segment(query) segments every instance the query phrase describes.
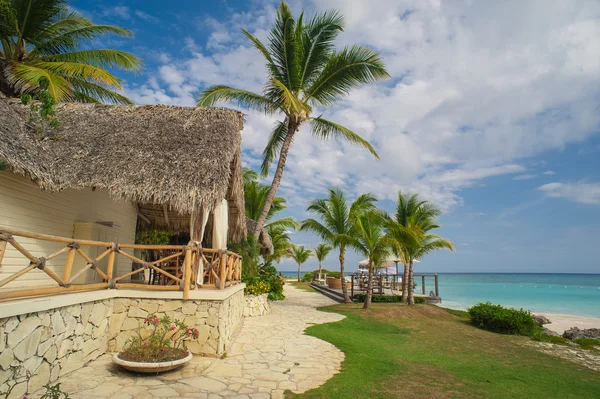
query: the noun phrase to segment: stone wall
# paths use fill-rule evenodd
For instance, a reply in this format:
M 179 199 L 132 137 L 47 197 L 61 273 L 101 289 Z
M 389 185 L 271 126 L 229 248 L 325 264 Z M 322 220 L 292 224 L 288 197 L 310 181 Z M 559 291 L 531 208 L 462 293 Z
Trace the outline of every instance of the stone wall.
M 129 338 L 135 336 L 136 329 L 143 324 L 144 319 L 150 314 L 157 314 L 160 318 L 164 313 L 173 320 L 183 320 L 188 326 L 199 330 L 199 340 L 187 342 L 187 347 L 193 354 L 210 355 L 222 355 L 230 345 L 233 334 L 239 326 L 241 320 L 242 310 L 243 290 L 222 301 L 188 300 L 189 301 L 176 300 L 137 299 L 121 298 L 114 299 L 114 306 L 108 329 L 108 349 L 112 352 L 120 350 Z
M 113 298 L 100 301 L 74 305 L 12 317 L 0 319 L 0 397 L 4 397 L 10 386 L 15 385 L 9 398 L 22 398 L 26 392 L 33 392 L 82 366 L 106 352 L 108 339 L 106 333 L 111 315 Z
M 245 303 L 243 311 L 243 317 L 253 317 L 265 315 L 270 314 L 271 312 L 270 304 L 268 300 L 268 294 L 263 294 L 259 295 L 245 295 Z
M 30 313 L 0 318 L 0 398 L 4 398 L 9 388 L 14 387 L 8 399 L 22 399 L 27 392 L 34 392 L 44 385 L 76 370 L 105 353 L 121 350 L 125 342 L 150 313 L 167 314 L 170 318 L 184 320 L 190 327 L 199 329 L 199 340 L 187 342 L 188 349 L 195 354 L 219 356 L 227 351 L 242 323 L 245 302 L 242 285 L 231 295 L 221 291 L 207 292 L 206 297 L 211 299 L 192 299 L 185 301 L 178 299 L 152 299 L 124 297 L 91 300 L 87 295 L 85 303 L 73 303 L 52 309 L 33 311 L 29 308 Z M 17 314 L 18 310 L 13 307 L 12 314 Z M 97 292 L 89 295 L 100 295 L 105 293 Z

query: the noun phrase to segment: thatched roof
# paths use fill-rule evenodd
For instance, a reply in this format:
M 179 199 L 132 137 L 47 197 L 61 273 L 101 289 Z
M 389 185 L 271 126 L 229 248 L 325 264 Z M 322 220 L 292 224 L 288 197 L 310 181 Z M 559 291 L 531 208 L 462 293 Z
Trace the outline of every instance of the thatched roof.
M 259 237 L 259 242 L 262 255 L 271 255 L 274 253 L 274 249 L 272 240 L 267 230 L 263 227 L 261 230 Z M 247 231 L 250 232 L 254 231 L 257 222 L 250 218 L 246 217 L 246 221 Z
M 57 191 L 64 189 L 89 187 L 105 189 L 115 198 L 139 203 L 140 211 L 157 227 L 167 227 L 185 230 L 189 229 L 189 214 L 200 202 L 210 210 L 223 198 L 228 198 L 230 206 L 230 239 L 237 241 L 246 236 L 246 231 L 241 173 L 241 132 L 243 125 L 243 115 L 236 111 L 218 108 L 199 108 L 156 105 L 139 106 L 135 105 L 59 104 L 56 108 L 56 116 L 59 122 L 59 127 L 50 131 L 52 138 L 44 140 L 26 123 L 28 108 L 0 97 L 0 156 L 10 163 L 13 172 L 30 177 L 46 190 Z M 169 224 L 165 221 L 163 205 L 167 205 Z

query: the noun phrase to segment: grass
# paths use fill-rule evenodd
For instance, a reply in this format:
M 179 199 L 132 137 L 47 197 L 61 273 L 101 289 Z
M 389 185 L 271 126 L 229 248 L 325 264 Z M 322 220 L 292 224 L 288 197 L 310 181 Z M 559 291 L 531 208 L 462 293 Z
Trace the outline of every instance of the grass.
M 571 362 L 545 354 L 526 344 L 532 341 L 527 337 L 503 335 L 489 332 L 472 327 L 464 313 L 427 305 L 409 307 L 399 304 L 372 304 L 372 310 L 364 312 L 359 304 L 329 306 L 320 310 L 340 313 L 348 316 L 340 322 L 310 326 L 306 333 L 332 343 L 347 355 L 341 371 L 322 386 L 301 394 L 286 393 L 286 398 L 350 398 L 355 399 L 430 398 L 596 398 L 600 388 L 600 374 Z
M 318 293 L 318 291 L 311 287 L 309 282 L 299 282 L 295 281 L 294 282 L 290 282 L 286 283 L 289 284 L 294 287 L 308 292 Z

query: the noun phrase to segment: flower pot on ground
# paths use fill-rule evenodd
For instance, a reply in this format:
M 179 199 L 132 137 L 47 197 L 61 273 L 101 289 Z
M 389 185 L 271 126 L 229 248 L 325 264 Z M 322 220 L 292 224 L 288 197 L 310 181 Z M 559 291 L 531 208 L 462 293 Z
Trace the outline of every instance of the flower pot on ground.
M 326 280 L 328 287 L 332 289 L 342 289 L 342 285 L 341 278 L 334 278 L 328 277 Z M 346 280 L 346 286 L 347 288 L 351 288 L 351 283 L 347 278 Z
M 188 327 L 184 322 L 177 320 L 172 321 L 167 315 L 160 318 L 155 314 L 151 314 L 145 319 L 143 324 L 135 331 L 136 336 L 127 341 L 123 350 L 114 354 L 112 359 L 114 363 L 128 370 L 143 373 L 156 373 L 171 370 L 182 366 L 191 360 L 193 356 L 185 347 L 186 341 L 194 340 L 199 337 L 198 329 Z

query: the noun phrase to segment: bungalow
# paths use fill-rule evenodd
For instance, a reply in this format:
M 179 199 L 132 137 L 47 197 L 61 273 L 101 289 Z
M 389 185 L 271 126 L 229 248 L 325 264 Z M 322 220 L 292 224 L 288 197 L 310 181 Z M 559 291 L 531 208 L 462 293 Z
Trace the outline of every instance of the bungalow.
M 57 127 L 40 127 L 28 107 L 0 97 L 0 166 L 0 235 L 0 396 L 9 387 L 4 381 L 28 385 L 28 393 L 70 372 L 104 353 L 120 349 L 146 314 L 157 312 L 181 319 L 201 330 L 200 339 L 188 348 L 194 353 L 218 356 L 226 351 L 241 322 L 244 304 L 241 257 L 227 249 L 227 244 L 243 240 L 247 233 L 241 171 L 241 133 L 244 115 L 236 111 L 216 108 L 202 109 L 168 106 L 114 106 L 94 104 L 59 104 L 56 108 Z M 169 244 L 135 243 L 136 233 L 162 228 L 180 234 L 180 241 Z

